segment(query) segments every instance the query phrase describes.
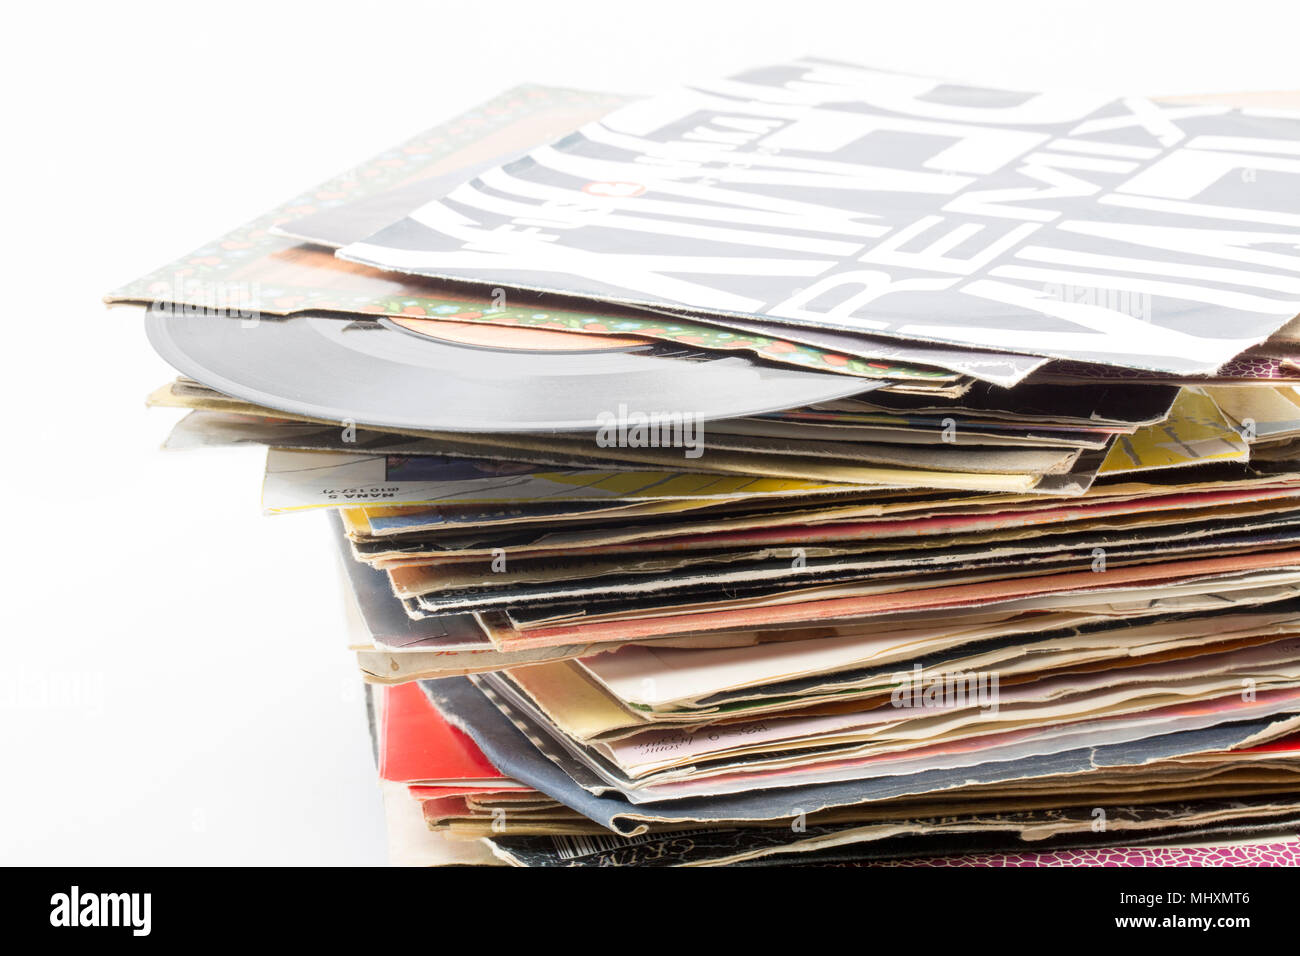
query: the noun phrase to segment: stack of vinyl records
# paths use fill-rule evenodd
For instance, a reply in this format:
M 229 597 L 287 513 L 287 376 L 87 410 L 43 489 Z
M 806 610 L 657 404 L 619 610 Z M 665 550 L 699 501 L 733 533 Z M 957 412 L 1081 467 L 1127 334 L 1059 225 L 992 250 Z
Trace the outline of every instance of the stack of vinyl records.
M 182 376 L 151 394 L 151 404 L 189 409 L 167 446 L 266 445 L 265 511 L 330 513 L 354 606 L 353 649 L 366 684 L 395 862 L 526 865 L 937 865 L 1290 861 L 1300 859 L 1300 99 L 1281 96 L 1185 103 L 989 89 L 806 59 L 638 100 L 527 86 L 421 135 L 112 294 L 108 301 L 146 307 L 149 339 Z

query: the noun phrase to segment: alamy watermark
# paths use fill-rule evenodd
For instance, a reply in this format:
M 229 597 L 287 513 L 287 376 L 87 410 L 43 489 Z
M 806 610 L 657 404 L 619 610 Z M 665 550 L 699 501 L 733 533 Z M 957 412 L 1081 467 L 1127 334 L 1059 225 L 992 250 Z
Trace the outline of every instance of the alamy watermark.
M 1065 303 L 1095 306 L 1126 315 L 1132 318 L 1147 322 L 1151 321 L 1152 309 L 1150 293 L 1104 287 L 1063 284 L 1046 284 L 1043 292 L 1049 297 Z
M 984 715 L 997 714 L 999 706 L 999 680 L 997 672 L 961 672 L 926 674 L 920 664 L 914 664 L 910 671 L 893 674 L 890 681 L 897 685 L 891 693 L 891 703 L 895 708 L 918 709 L 946 709 L 970 706 L 977 706 Z
M 148 936 L 151 931 L 151 892 L 103 893 L 84 892 L 74 884 L 67 893 L 56 893 L 50 898 L 51 911 L 49 919 L 51 926 L 68 928 L 85 927 L 110 927 L 129 928 L 134 936 Z
M 102 712 L 106 702 L 106 682 L 104 672 L 57 671 L 44 674 L 12 674 L 0 675 L 0 710 L 50 711 L 61 710 L 77 710 L 92 714 Z
M 261 290 L 257 282 L 208 281 L 176 275 L 171 280 L 154 284 L 150 287 L 154 297 L 150 305 L 150 311 L 172 316 L 219 317 L 239 319 L 244 325 L 256 325 L 260 319 Z
M 630 411 L 627 405 L 620 403 L 617 412 L 601 411 L 597 417 L 598 429 L 595 442 L 599 447 L 656 448 L 682 448 L 687 459 L 700 458 L 704 450 L 704 422 L 700 413 L 658 411 L 652 412 Z

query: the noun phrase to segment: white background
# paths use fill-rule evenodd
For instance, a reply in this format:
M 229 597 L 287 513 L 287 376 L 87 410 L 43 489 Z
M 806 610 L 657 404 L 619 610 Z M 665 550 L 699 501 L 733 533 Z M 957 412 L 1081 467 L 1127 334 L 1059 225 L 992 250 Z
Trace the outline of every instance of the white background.
M 1299 4 L 1292 2 L 858 2 L 446 3 L 262 3 L 52 6 L 14 3 L 5 12 L 2 235 L 5 294 L 3 354 L 3 651 L 0 655 L 0 864 L 382 864 L 385 858 L 382 816 L 353 664 L 344 648 L 341 599 L 327 527 L 320 515 L 262 517 L 259 508 L 261 455 L 254 450 L 162 454 L 157 449 L 177 413 L 145 410 L 142 397 L 172 374 L 148 349 L 136 313 L 104 310 L 100 296 L 344 169 L 519 82 L 635 93 L 806 53 L 978 83 L 1028 89 L 1066 85 L 1155 94 L 1298 88 Z

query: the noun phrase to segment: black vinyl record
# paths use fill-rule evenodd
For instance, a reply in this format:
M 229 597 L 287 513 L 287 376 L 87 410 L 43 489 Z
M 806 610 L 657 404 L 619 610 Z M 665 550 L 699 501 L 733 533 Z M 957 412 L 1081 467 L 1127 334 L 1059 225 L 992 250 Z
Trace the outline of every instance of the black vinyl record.
M 752 415 L 838 399 L 870 390 L 878 383 L 848 376 L 759 363 L 739 355 L 704 352 L 674 342 L 621 344 L 581 334 L 379 317 L 350 319 L 309 315 L 251 320 L 156 309 L 147 313 L 146 326 L 151 344 L 166 361 L 188 377 L 232 397 L 296 415 L 379 427 L 477 432 L 584 431 L 599 428 L 604 417 L 624 413 L 693 415 L 705 420 Z M 531 343 L 537 347 L 503 347 L 506 341 Z

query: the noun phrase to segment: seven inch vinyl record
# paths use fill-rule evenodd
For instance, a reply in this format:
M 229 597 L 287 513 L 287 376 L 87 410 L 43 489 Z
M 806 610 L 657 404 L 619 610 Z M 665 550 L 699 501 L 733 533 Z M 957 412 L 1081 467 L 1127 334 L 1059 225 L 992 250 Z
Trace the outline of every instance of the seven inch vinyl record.
M 602 416 L 628 413 L 693 415 L 705 420 L 752 415 L 838 399 L 871 390 L 876 383 L 846 376 L 761 364 L 739 356 L 703 352 L 681 345 L 637 339 L 602 339 L 596 348 L 590 336 L 551 330 L 494 327 L 399 317 L 352 319 L 304 315 L 248 320 L 152 308 L 145 322 L 151 344 L 169 364 L 198 382 L 236 398 L 297 415 L 378 427 L 470 431 L 585 431 L 599 428 Z

